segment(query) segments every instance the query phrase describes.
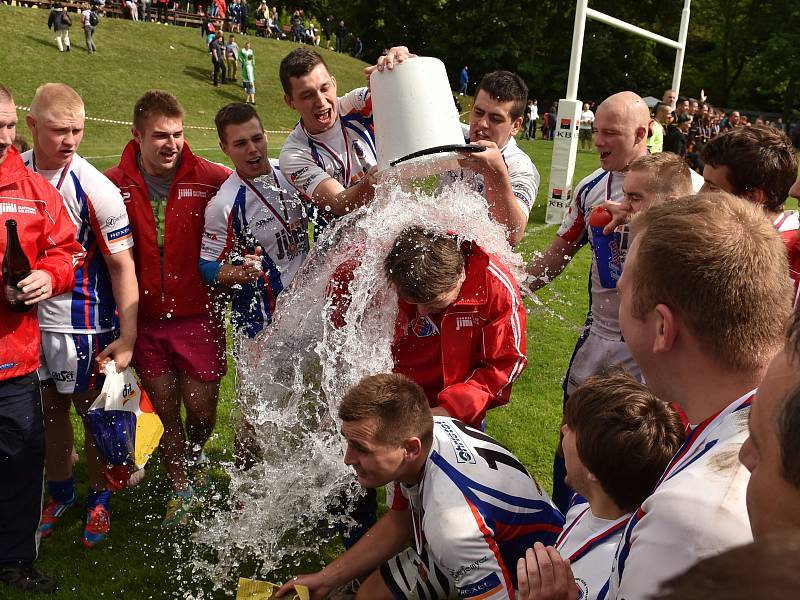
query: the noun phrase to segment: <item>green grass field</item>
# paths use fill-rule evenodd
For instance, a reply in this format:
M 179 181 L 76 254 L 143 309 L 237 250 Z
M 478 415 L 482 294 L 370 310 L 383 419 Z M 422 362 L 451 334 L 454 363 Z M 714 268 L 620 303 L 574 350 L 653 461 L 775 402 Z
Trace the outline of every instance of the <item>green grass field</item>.
M 10 88 L 19 107 L 28 105 L 38 84 L 50 81 L 69 83 L 84 97 L 88 117 L 128 122 L 135 99 L 148 88 L 164 88 L 176 94 L 186 109 L 186 137 L 194 150 L 208 159 L 226 162 L 218 147 L 212 119 L 220 105 L 243 98 L 241 88 L 231 85 L 215 88 L 210 85 L 211 65 L 198 29 L 103 19 L 96 33 L 97 55 L 87 56 L 80 27 L 72 27 L 72 52 L 59 54 L 46 24 L 47 10 L 19 9 L 0 4 L 0 35 L 8 42 L 0 57 L 0 81 Z M 195 598 L 199 589 L 206 590 L 204 598 L 226 597 L 221 592 L 210 593 L 211 582 L 197 581 L 183 564 L 193 549 L 188 531 L 160 531 L 168 482 L 157 456 L 148 467 L 148 476 L 140 487 L 117 494 L 112 501 L 112 531 L 105 545 L 87 552 L 80 543 L 84 514 L 77 505 L 66 514 L 53 536 L 41 545 L 39 568 L 59 581 L 61 589 L 55 598 Z M 551 464 L 561 416 L 561 381 L 586 311 L 586 278 L 590 256 L 583 250 L 556 282 L 539 294 L 547 309 L 529 304 L 527 335 L 529 365 L 516 385 L 510 405 L 490 412 L 486 429 L 515 452 L 543 485 L 551 487 Z M 284 105 L 277 75 L 279 61 L 295 44 L 251 37 L 256 58 L 257 108 L 268 130 L 286 131 L 295 124 L 295 114 Z M 549 244 L 556 227 L 543 225 L 545 199 L 553 144 L 538 140 L 520 142 L 542 174 L 542 184 L 520 252 L 526 257 Z M 80 152 L 101 169 L 114 165 L 130 134 L 128 126 L 89 120 Z M 217 430 L 207 448 L 208 454 L 216 462 L 231 459 L 233 433 L 230 423 L 234 390 L 230 374 L 223 382 Z M 338 81 L 340 93 L 362 84 L 364 63 L 321 49 Z M 597 167 L 595 153 L 578 153 L 576 180 Z M 81 460 L 76 470 L 79 504 L 85 500 L 86 484 L 85 462 Z M 270 135 L 271 156 L 277 156 L 283 135 Z M 0 588 L 0 597 L 14 600 L 31 597 Z M 29 138 L 21 109 L 19 133 Z M 218 486 L 225 488 L 223 472 L 217 469 Z M 319 560 L 317 556 L 308 556 L 309 565 Z M 287 573 L 275 573 L 276 580 Z

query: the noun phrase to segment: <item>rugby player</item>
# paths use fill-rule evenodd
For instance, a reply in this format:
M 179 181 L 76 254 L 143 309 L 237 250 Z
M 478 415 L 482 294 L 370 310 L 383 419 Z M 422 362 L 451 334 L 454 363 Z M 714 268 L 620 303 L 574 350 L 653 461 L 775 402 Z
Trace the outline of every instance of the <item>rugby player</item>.
M 163 528 L 186 523 L 208 483 L 208 466 L 202 449 L 214 429 L 220 380 L 226 371 L 224 326 L 211 290 L 200 277 L 199 260 L 205 207 L 231 173 L 229 168 L 193 155 L 183 136 L 184 111 L 177 99 L 168 92 L 152 90 L 140 97 L 133 109 L 133 138 L 123 151 L 119 165 L 105 173 L 121 191 L 132 227 L 140 299 L 137 338 L 132 362 L 165 428 L 160 447 L 172 485 L 172 495 L 168 501 Z M 186 432 L 181 417 L 181 403 L 186 409 Z
M 66 84 L 50 83 L 37 88 L 26 120 L 33 139 L 33 148 L 21 155 L 26 166 L 44 177 L 60 192 L 67 212 L 78 225 L 77 239 L 86 251 L 86 260 L 75 274 L 73 290 L 41 302 L 38 313 L 41 332 L 42 363 L 38 372 L 43 385 L 43 406 L 45 430 L 47 484 L 50 500 L 43 510 L 39 531 L 43 538 L 50 536 L 59 519 L 76 501 L 73 473 L 73 432 L 69 411 L 72 405 L 84 420 L 84 440 L 89 478 L 86 522 L 82 540 L 85 547 L 92 547 L 105 539 L 110 527 L 109 505 L 111 492 L 102 473 L 103 462 L 98 455 L 86 415 L 103 385 L 102 363 L 112 358 L 118 370 L 126 369 L 131 360 L 137 329 L 138 288 L 132 252 L 133 237 L 121 193 L 105 176 L 77 153 L 84 134 L 84 103 L 78 94 Z
M 772 127 L 755 125 L 751 127 L 739 127 L 730 129 L 714 138 L 705 145 L 701 152 L 705 167 L 703 171 L 704 191 L 723 191 L 737 195 L 759 206 L 772 221 L 785 243 L 789 261 L 789 272 L 797 291 L 800 284 L 800 214 L 794 210 L 785 210 L 784 204 L 797 176 L 798 164 L 794 148 L 788 137 L 781 131 Z
M 464 127 L 466 141 L 484 146 L 486 151 L 464 155 L 459 161 L 463 170 L 445 173 L 442 177 L 443 185 L 458 179 L 464 179 L 487 200 L 491 217 L 507 229 L 509 242 L 512 246 L 517 244 L 524 235 L 530 210 L 536 198 L 540 182 L 540 175 L 528 155 L 517 146 L 515 137 L 522 125 L 528 90 L 520 75 L 507 71 L 495 71 L 484 76 L 478 86 L 469 119 L 469 125 Z
M 200 269 L 204 280 L 210 285 L 217 283 L 229 288 L 234 286 L 232 320 L 236 328 L 252 338 L 271 322 L 278 296 L 289 284 L 308 254 L 307 223 L 304 207 L 279 169 L 277 160 L 267 158 L 267 136 L 255 108 L 243 103 L 232 103 L 221 108 L 215 118 L 221 148 L 234 164 L 235 169 L 206 207 L 204 232 L 200 253 Z M 229 257 L 245 258 L 238 264 L 230 264 Z
M 685 433 L 679 414 L 666 403 L 658 399 L 643 385 L 625 373 L 618 371 L 589 378 L 575 390 L 565 408 L 562 445 L 564 450 L 568 485 L 577 492 L 566 515 L 565 527 L 553 548 L 569 563 L 582 600 L 594 600 L 607 581 L 622 533 L 633 512 L 649 495 L 669 462 L 684 441 Z M 542 599 L 542 574 L 552 567 L 548 564 L 551 552 L 547 552 L 548 561 L 538 562 L 542 549 L 531 549 L 518 561 L 519 600 Z
M 320 54 L 308 48 L 297 48 L 289 53 L 281 62 L 279 73 L 286 104 L 300 114 L 300 120 L 285 141 L 280 154 L 280 169 L 305 200 L 315 207 L 324 221 L 349 212 L 371 200 L 374 190 L 377 155 L 372 114 L 371 96 L 368 87 L 357 88 L 341 97 L 337 97 L 337 83 Z M 391 48 L 376 66 L 365 68 L 367 75 L 374 69 L 389 69 L 412 56 L 404 46 Z
M 595 144 L 600 155 L 601 167 L 578 183 L 571 205 L 557 234 L 543 255 L 532 260 L 528 266 L 528 285 L 532 292 L 538 290 L 562 272 L 568 262 L 584 244 L 592 242 L 591 230 L 588 226 L 589 213 L 609 200 L 623 201 L 623 185 L 631 162 L 647 153 L 646 143 L 649 112 L 643 100 L 633 92 L 626 91 L 609 96 L 597 109 L 595 120 Z M 638 378 L 639 371 L 620 333 L 618 318 L 618 299 L 616 290 L 602 287 L 593 256 L 590 271 L 590 302 L 586 323 L 576 345 L 564 381 L 564 398 L 565 402 L 574 389 L 590 376 L 597 374 L 612 366 L 619 365 Z M 564 478 L 563 457 L 559 449 L 554 462 L 554 503 L 565 512 L 572 492 L 563 484 Z
M 383 374 L 365 378 L 345 395 L 338 410 L 346 443 L 345 463 L 352 466 L 361 485 L 372 488 L 390 484 L 388 501 L 390 509 L 357 544 L 319 572 L 293 578 L 279 589 L 276 597 L 282 597 L 297 584 L 308 586 L 315 600 L 323 598 L 331 590 L 357 577 L 366 577 L 356 598 L 367 600 L 407 598 L 447 599 L 451 598 L 514 599 L 516 585 L 515 560 L 534 542 L 552 543 L 560 531 L 564 519 L 522 464 L 496 440 L 452 418 L 432 417 L 424 391 L 416 384 L 400 374 Z
M 690 424 L 687 440 L 668 465 L 654 491 L 632 515 L 618 548 L 607 590 L 600 598 L 645 598 L 657 591 L 662 583 L 705 557 L 753 540 L 744 501 L 749 473 L 734 459 L 747 435 L 747 419 L 755 392 L 773 356 L 779 351 L 783 337 L 783 324 L 791 309 L 792 290 L 784 246 L 774 227 L 759 208 L 727 193 L 703 193 L 648 208 L 631 221 L 632 242 L 618 286 L 620 297 L 619 319 L 623 336 L 654 395 L 681 407 Z
M 749 436 L 741 448 L 739 456 L 741 461 L 751 474 L 747 489 L 747 507 L 754 538 L 758 539 L 790 532 L 800 532 L 800 448 L 798 444 L 798 428 L 800 424 L 800 378 L 798 368 L 800 364 L 800 313 L 795 311 L 785 345 L 772 361 L 758 392 L 758 399 L 750 412 Z

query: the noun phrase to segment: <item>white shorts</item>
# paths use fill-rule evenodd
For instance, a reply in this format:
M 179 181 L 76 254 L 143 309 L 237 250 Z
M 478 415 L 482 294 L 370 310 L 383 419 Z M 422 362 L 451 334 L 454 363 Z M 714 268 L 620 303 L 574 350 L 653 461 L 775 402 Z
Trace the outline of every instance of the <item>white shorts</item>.
M 380 567 L 380 573 L 384 582 L 396 600 L 446 600 L 457 596 L 455 586 L 447 575 L 434 561 L 424 546 L 421 557 L 414 548 L 408 548 L 390 559 Z
M 70 394 L 102 389 L 104 378 L 95 357 L 117 337 L 114 331 L 100 333 L 84 334 L 41 331 L 40 364 L 38 371 L 40 381 L 53 380 L 59 393 Z
M 565 389 L 567 396 L 571 395 L 573 391 L 587 379 L 592 376 L 600 374 L 612 367 L 617 366 L 622 367 L 635 378 L 641 381 L 642 377 L 640 371 L 625 342 L 621 340 L 609 340 L 590 332 L 579 340 L 567 373 Z

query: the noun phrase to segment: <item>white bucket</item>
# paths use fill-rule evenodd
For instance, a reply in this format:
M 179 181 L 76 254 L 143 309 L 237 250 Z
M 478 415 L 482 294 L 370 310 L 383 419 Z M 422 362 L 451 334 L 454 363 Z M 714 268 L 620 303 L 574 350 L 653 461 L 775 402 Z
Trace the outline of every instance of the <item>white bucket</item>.
M 392 166 L 392 163 L 412 154 L 444 146 L 465 146 L 465 140 L 457 109 L 455 105 L 444 65 L 440 60 L 432 57 L 418 57 L 396 64 L 393 70 L 375 71 L 371 74 L 370 83 L 378 158 L 378 170 L 382 171 Z M 432 154 L 400 162 L 395 168 L 405 171 L 416 177 L 457 168 L 457 153 L 451 151 Z

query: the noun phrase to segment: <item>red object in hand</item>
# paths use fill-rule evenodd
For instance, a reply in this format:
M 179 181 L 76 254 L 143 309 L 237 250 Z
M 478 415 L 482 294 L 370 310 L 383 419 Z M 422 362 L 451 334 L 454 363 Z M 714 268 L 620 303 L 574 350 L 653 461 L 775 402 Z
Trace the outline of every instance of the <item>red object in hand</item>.
M 612 216 L 610 212 L 602 206 L 599 206 L 592 210 L 589 219 L 589 225 L 593 227 L 598 227 L 603 228 L 612 221 Z

